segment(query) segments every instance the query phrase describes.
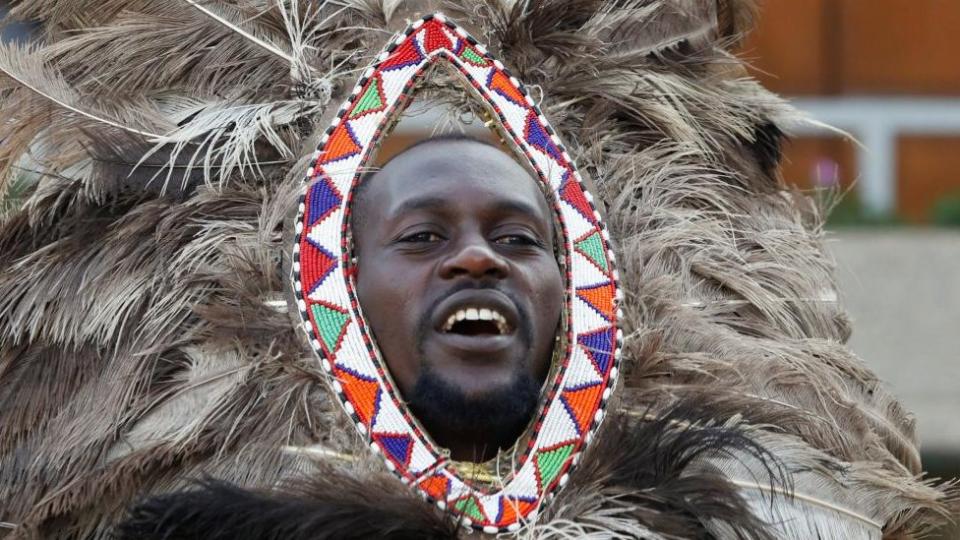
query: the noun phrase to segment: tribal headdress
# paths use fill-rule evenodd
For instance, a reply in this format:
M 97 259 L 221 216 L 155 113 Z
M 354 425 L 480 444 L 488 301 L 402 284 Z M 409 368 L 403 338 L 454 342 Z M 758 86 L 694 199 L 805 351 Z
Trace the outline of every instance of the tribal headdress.
M 369 438 L 375 451 L 383 455 L 387 467 L 438 505 L 461 516 L 464 523 L 490 533 L 518 530 L 569 478 L 571 470 L 600 423 L 619 371 L 618 286 L 609 236 L 570 156 L 530 95 L 496 58 L 461 28 L 439 13 L 423 17 L 394 39 L 367 70 L 321 140 L 321 146 L 307 175 L 309 183 L 296 222 L 297 233 L 292 260 L 295 293 L 306 334 L 323 361 L 323 369 L 332 375 L 337 396 L 355 422 L 361 437 Z M 515 469 L 496 489 L 485 490 L 472 485 L 418 426 L 391 381 L 387 369 L 363 321 L 349 274 L 350 254 L 347 236 L 350 195 L 361 179 L 375 147 L 428 68 L 441 63 L 453 66 L 466 88 L 485 105 L 506 136 L 524 156 L 546 189 L 553 190 L 565 248 L 568 289 L 566 342 L 573 344 L 558 362 L 543 407 Z
M 0 531 L 11 537 L 154 538 L 453 538 L 478 532 L 528 538 L 899 538 L 925 529 L 947 514 L 948 490 L 923 482 L 911 417 L 843 344 L 850 333 L 820 241 L 820 213 L 807 197 L 784 186 L 777 173 L 783 129 L 800 120 L 789 106 L 751 81 L 732 51 L 751 22 L 754 7 L 747 0 L 334 1 L 258 0 L 14 0 L 10 17 L 36 22 L 36 43 L 0 48 L 0 183 L 5 193 L 0 228 Z M 480 114 L 547 193 L 557 219 L 566 287 L 563 338 L 536 417 L 506 467 L 486 480 L 446 458 L 401 401 L 355 296 L 348 220 L 355 189 L 402 110 L 420 93 Z

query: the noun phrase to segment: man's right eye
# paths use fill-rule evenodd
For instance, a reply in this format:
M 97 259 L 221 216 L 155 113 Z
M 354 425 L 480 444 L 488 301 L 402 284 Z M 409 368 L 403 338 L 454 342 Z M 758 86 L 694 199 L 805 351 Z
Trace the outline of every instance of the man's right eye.
M 400 242 L 409 243 L 429 243 L 442 241 L 443 239 L 439 234 L 432 232 L 425 231 L 409 234 L 404 236 L 399 239 Z

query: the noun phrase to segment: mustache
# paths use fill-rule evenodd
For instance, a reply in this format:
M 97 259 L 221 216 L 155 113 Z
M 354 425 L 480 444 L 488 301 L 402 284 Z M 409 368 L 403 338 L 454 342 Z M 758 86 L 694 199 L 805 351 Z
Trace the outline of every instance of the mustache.
M 501 289 L 495 281 L 482 281 L 470 282 L 464 281 L 454 285 L 443 294 L 437 296 L 419 316 L 417 326 L 417 343 L 422 353 L 422 344 L 427 334 L 432 328 L 431 317 L 441 302 L 450 296 L 464 290 L 485 290 L 496 291 L 507 297 L 517 311 L 519 318 L 517 325 L 520 339 L 528 347 L 533 343 L 533 327 L 531 321 L 531 314 L 527 308 L 515 302 L 512 295 L 507 291 Z

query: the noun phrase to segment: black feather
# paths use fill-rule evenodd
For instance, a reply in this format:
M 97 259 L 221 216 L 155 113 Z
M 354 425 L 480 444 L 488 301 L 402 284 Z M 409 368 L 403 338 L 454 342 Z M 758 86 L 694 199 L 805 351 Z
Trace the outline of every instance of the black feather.
M 710 457 L 735 457 L 760 462 L 776 485 L 789 485 L 788 477 L 774 456 L 747 436 L 744 429 L 736 426 L 691 423 L 692 419 L 705 418 L 684 408 L 676 408 L 653 419 L 639 421 L 612 417 L 576 475 L 568 497 L 584 496 L 583 490 L 594 489 L 631 507 L 633 518 L 649 529 L 669 538 L 712 539 L 711 531 L 719 527 L 740 539 L 773 540 L 769 526 L 756 517 L 736 487 L 725 476 L 702 461 Z
M 767 175 L 772 175 L 778 167 L 782 157 L 782 147 L 785 136 L 784 132 L 776 125 L 770 121 L 757 127 L 754 132 L 754 140 L 748 145 L 754 158 L 759 164 L 763 172 Z

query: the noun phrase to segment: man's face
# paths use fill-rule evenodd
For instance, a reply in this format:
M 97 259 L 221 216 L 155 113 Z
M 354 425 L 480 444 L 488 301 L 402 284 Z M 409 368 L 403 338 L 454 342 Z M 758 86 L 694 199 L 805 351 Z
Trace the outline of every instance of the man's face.
M 493 423 L 527 424 L 548 369 L 563 305 L 564 284 L 553 251 L 553 222 L 551 212 L 533 178 L 504 152 L 474 141 L 433 141 L 401 154 L 372 177 L 355 204 L 354 238 L 357 261 L 357 291 L 360 304 L 395 382 L 419 419 L 442 445 L 440 432 L 449 432 L 472 422 L 476 429 L 497 430 L 497 426 L 486 425 L 477 417 L 490 416 Z

